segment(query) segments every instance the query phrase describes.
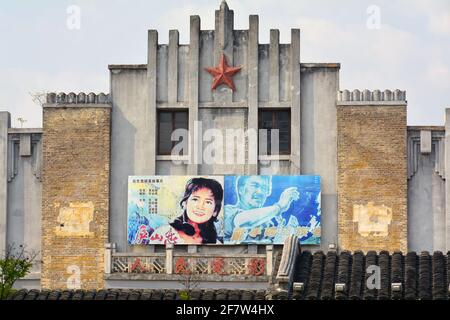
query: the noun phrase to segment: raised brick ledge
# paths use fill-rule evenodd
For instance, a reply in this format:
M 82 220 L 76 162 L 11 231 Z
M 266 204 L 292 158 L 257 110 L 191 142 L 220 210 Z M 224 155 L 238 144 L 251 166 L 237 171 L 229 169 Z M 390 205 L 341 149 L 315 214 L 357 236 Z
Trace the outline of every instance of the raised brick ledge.
M 99 103 L 93 104 L 83 104 L 79 103 L 69 104 L 65 103 L 61 104 L 57 103 L 53 103 L 49 104 L 45 104 L 44 103 L 43 108 L 109 108 L 113 107 L 109 104 L 103 104 Z

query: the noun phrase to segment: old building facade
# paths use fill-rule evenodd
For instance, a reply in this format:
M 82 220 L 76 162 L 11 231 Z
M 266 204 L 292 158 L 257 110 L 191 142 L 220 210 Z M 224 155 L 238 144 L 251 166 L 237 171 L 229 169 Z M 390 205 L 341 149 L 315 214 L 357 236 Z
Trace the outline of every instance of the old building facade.
M 98 289 L 107 287 L 148 288 L 177 286 L 184 278 L 176 272 L 178 258 L 183 257 L 200 265 L 200 259 L 206 259 L 206 271 L 198 273 L 204 287 L 240 287 L 265 288 L 279 268 L 282 246 L 254 245 L 216 246 L 130 246 L 127 242 L 127 179 L 134 175 L 317 175 L 321 177 L 321 245 L 305 246 L 309 250 L 390 251 L 450 251 L 450 189 L 446 164 L 450 164 L 450 134 L 450 109 L 446 109 L 446 124 L 441 127 L 408 127 L 406 92 L 399 90 L 341 90 L 339 83 L 340 63 L 308 63 L 301 60 L 300 29 L 292 29 L 290 44 L 280 44 L 278 30 L 270 30 L 270 44 L 259 44 L 259 16 L 249 16 L 249 30 L 234 30 L 234 12 L 223 2 L 215 14 L 215 30 L 202 30 L 200 16 L 190 16 L 190 44 L 180 44 L 178 30 L 170 30 L 169 44 L 159 44 L 157 30 L 148 30 L 148 63 L 140 65 L 110 65 L 110 94 L 49 94 L 43 108 L 43 129 L 11 129 L 9 113 L 0 111 L 0 249 L 12 243 L 24 244 L 40 252 L 42 263 L 36 264 L 31 275 L 21 282 L 23 286 L 55 289 L 68 288 Z M 212 164 L 195 160 L 205 152 L 202 132 L 209 130 L 243 129 L 257 132 L 266 116 L 273 120 L 286 138 L 277 154 L 260 154 L 257 144 L 244 137 L 244 163 Z M 162 138 L 161 124 L 168 116 L 174 127 L 189 128 L 188 153 L 172 156 Z M 223 56 L 229 66 L 240 66 L 241 70 L 232 76 L 235 90 L 223 84 L 212 90 L 213 76 L 205 69 L 220 65 Z M 226 276 L 211 273 L 212 260 L 218 257 L 231 260 L 230 265 L 244 259 L 243 272 L 235 270 Z M 258 259 L 264 260 L 265 270 L 260 274 L 247 266 Z M 153 272 L 132 272 L 142 264 L 153 266 Z

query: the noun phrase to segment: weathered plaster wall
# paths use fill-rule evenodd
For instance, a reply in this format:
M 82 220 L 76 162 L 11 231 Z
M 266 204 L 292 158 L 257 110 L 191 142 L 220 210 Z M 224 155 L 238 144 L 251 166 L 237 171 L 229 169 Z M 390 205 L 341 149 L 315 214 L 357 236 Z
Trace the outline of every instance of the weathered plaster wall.
M 445 129 L 442 127 L 408 127 L 408 231 L 408 250 L 419 252 L 425 250 L 432 252 L 435 251 L 446 251 L 445 234 L 446 236 L 445 211 L 445 164 L 444 160 L 445 152 Z
M 110 106 L 106 104 L 73 104 L 57 103 L 45 105 L 43 115 L 43 169 L 42 214 L 42 288 L 55 289 L 67 288 L 98 289 L 104 287 L 104 247 L 108 241 L 110 149 Z
M 337 244 L 337 125 L 336 93 L 339 88 L 339 65 L 326 64 L 305 64 L 302 68 L 302 79 L 301 84 L 302 98 L 301 102 L 302 110 L 301 137 L 301 174 L 321 175 L 322 207 L 322 217 L 321 222 L 322 234 L 320 249 L 327 250 L 330 244 Z
M 11 124 L 10 115 L 8 112 L 0 112 L 0 250 L 2 251 L 6 249 L 7 241 L 6 237 L 7 227 L 7 171 L 8 159 L 8 130 Z
M 364 91 L 362 95 L 357 90 L 353 95 L 353 101 L 339 101 L 337 116 L 338 130 L 338 213 L 339 243 L 341 250 L 360 250 L 367 251 L 372 250 L 407 251 L 407 189 L 406 104 L 402 93 L 397 93 L 395 101 L 389 101 L 386 91 L 384 101 L 372 101 L 372 92 Z M 376 92 L 375 97 L 379 99 L 380 92 Z
M 16 287 L 26 286 L 36 288 L 40 287 L 40 273 L 41 267 L 40 263 L 41 237 L 41 158 L 42 154 L 41 143 L 41 135 L 42 129 L 20 129 L 10 128 L 10 114 L 6 112 L 0 112 L 0 245 L 0 252 L 3 253 L 7 246 L 12 246 L 16 249 L 22 245 L 27 252 L 33 252 L 37 254 L 31 273 L 24 279 L 17 282 Z
M 23 245 L 27 252 L 36 254 L 30 274 L 16 284 L 18 286 L 39 287 L 40 283 L 41 263 L 41 231 L 42 187 L 41 179 L 42 163 L 42 156 L 41 129 L 9 129 L 8 142 L 8 173 L 7 177 L 8 185 L 8 194 L 7 201 L 8 205 L 7 226 L 7 244 L 15 246 Z

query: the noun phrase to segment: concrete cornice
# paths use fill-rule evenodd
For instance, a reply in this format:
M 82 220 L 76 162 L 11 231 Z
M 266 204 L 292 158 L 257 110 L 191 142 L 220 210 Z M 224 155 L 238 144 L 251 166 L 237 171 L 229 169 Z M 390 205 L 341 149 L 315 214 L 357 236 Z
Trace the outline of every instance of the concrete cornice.
M 47 94 L 46 99 L 46 104 L 106 104 L 110 103 L 111 99 L 110 94 L 106 94 L 102 92 L 98 94 L 92 92 L 88 93 L 81 92 L 77 94 L 71 92 L 67 94 L 63 92 L 55 93 L 52 92 Z
M 362 106 L 360 107 L 369 106 L 407 106 L 407 102 L 405 101 L 337 101 L 337 106 Z
M 41 128 L 9 128 L 8 131 L 9 134 L 41 134 L 43 131 L 43 129 Z
M 108 65 L 108 69 L 111 70 L 132 69 L 135 70 L 145 70 L 147 69 L 147 65 L 145 64 L 110 64 L 112 65 Z
M 381 105 L 378 103 L 382 102 L 382 104 L 392 105 L 390 102 L 395 102 L 393 105 L 407 105 L 406 96 L 406 92 L 398 89 L 392 91 L 387 89 L 383 91 L 377 89 L 372 91 L 368 89 L 365 89 L 361 91 L 357 89 L 353 90 L 354 91 L 345 90 L 337 92 L 337 99 L 338 103 L 344 103 L 340 105 L 368 105 L 367 101 L 374 104 L 371 105 Z M 349 103 L 351 104 L 344 104 Z
M 109 70 L 145 70 L 147 69 L 147 65 L 145 64 L 111 64 L 107 66 Z M 302 68 L 325 68 L 340 69 L 341 65 L 340 63 L 301 63 L 300 66 Z
M 325 68 L 340 69 L 341 65 L 340 63 L 300 63 L 300 67 L 303 68 Z
M 63 104 L 57 103 L 46 103 L 48 104 L 43 104 L 43 108 L 111 108 L 111 105 L 109 104 L 100 103 L 92 104 L 78 104 L 80 103 L 73 104 L 61 103 Z
M 407 130 L 410 131 L 419 131 L 423 130 L 430 131 L 445 131 L 445 126 L 407 126 Z

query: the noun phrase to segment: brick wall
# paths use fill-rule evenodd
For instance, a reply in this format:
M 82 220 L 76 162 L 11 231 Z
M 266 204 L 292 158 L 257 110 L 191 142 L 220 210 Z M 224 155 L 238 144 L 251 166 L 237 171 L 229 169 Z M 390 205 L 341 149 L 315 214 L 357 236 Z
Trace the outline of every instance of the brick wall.
M 406 106 L 347 106 L 338 106 L 338 225 L 339 243 L 342 250 L 372 250 L 407 251 L 407 170 L 406 137 L 407 131 Z
M 79 105 L 67 107 L 44 107 L 43 118 L 43 188 L 42 229 L 42 275 L 41 282 L 42 288 L 55 289 L 98 289 L 104 287 L 104 248 L 108 238 L 109 192 L 110 136 L 110 109 L 108 105 L 102 105 L 86 107 Z

